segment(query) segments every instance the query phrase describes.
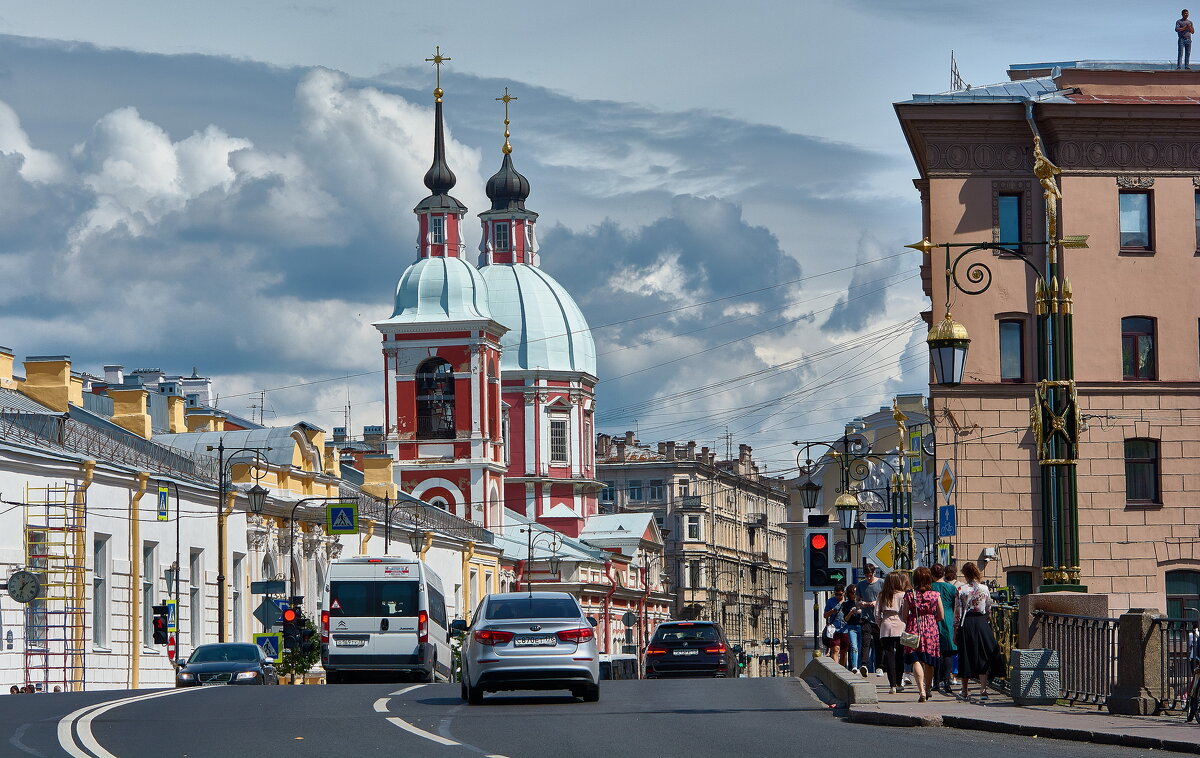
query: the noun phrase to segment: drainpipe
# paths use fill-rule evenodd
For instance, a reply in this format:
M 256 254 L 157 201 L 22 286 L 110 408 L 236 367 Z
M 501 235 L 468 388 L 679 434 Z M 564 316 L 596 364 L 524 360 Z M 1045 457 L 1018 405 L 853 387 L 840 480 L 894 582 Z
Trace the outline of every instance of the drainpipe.
M 218 553 L 218 591 L 220 595 L 219 602 L 219 640 L 228 640 L 228 584 L 224 579 L 227 575 L 227 564 L 226 549 L 220 549 Z M 232 513 L 236 501 L 237 489 L 232 489 L 226 495 L 225 507 L 219 508 L 218 514 L 219 545 L 228 546 L 227 523 L 228 516 Z
M 524 575 L 525 561 L 524 559 L 518 559 L 516 567 L 516 571 L 515 590 L 520 591 Z
M 611 599 L 616 589 L 616 584 L 615 579 L 611 573 L 612 565 L 611 561 L 605 562 L 605 573 L 610 583 L 610 588 L 606 594 L 604 600 L 605 645 L 604 650 L 605 653 L 610 653 L 611 639 Z
M 470 623 L 471 601 L 470 603 L 471 593 L 469 566 L 470 561 L 474 557 L 476 544 L 474 541 L 468 541 L 462 555 L 463 598 L 464 602 L 463 617 Z M 422 550 L 422 561 L 424 558 L 424 554 L 432 540 L 432 532 L 426 532 L 426 545 Z
M 86 514 L 87 506 L 86 493 L 93 480 L 96 461 L 88 459 L 82 462 L 83 478 L 76 492 L 75 514 L 78 524 L 86 524 Z M 86 642 L 86 625 L 75 626 L 73 636 L 74 648 L 77 652 L 72 655 L 72 669 L 81 672 L 79 690 L 82 691 L 86 686 L 86 673 L 82 651 Z M 76 564 L 82 566 L 86 564 L 86 528 L 75 531 L 74 552 Z M 73 595 L 76 608 L 82 609 L 86 607 L 86 589 L 81 581 L 75 585 Z
M 432 546 L 434 537 L 434 532 L 430 531 L 426 531 L 424 534 L 424 542 L 419 552 L 419 558 L 423 563 L 426 559 L 426 555 Z M 474 543 L 471 543 L 472 547 L 472 557 L 474 554 Z
M 367 555 L 367 546 L 374 532 L 374 522 L 369 519 L 363 519 L 366 525 L 366 531 L 363 536 L 360 543 L 359 555 Z
M 130 520 L 131 598 L 129 622 L 131 653 L 131 666 L 128 679 L 130 689 L 139 689 L 140 658 L 143 641 L 139 638 L 141 630 L 136 627 L 141 614 L 140 602 L 141 598 L 140 582 L 142 569 L 141 564 L 139 509 L 140 502 L 146 490 L 149 474 L 144 472 L 136 473 L 137 490 L 131 497 L 129 515 Z
M 639 661 L 641 661 L 646 643 L 646 627 L 645 610 L 650 592 L 650 588 L 648 582 L 648 571 L 646 566 L 641 567 L 641 576 L 643 583 L 644 590 L 643 595 L 639 602 L 638 611 L 638 623 L 639 627 L 638 648 L 638 653 Z

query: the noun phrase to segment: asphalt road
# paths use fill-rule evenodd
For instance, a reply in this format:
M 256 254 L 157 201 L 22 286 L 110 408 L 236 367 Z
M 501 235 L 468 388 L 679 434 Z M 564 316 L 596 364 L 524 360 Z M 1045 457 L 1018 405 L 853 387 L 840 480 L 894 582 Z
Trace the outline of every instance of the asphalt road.
M 833 716 L 824 705 L 811 699 L 796 680 L 776 679 L 626 681 L 604 682 L 599 703 L 581 703 L 563 693 L 505 693 L 489 695 L 484 705 L 469 707 L 459 699 L 457 685 L 357 685 L 282 687 L 224 687 L 187 690 L 0 696 L 0 756 L 70 756 L 78 758 L 277 756 L 416 756 L 536 758 L 612 758 L 616 756 L 830 756 L 862 753 L 868 755 L 977 755 L 986 750 L 1009 756 L 1103 757 L 1142 755 L 1146 751 L 937 728 L 890 728 L 846 723 Z

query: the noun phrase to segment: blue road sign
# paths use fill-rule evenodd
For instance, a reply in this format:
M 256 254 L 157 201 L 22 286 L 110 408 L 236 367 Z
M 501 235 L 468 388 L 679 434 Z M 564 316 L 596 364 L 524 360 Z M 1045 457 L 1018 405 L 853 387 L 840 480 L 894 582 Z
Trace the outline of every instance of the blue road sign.
M 357 504 L 332 504 L 327 506 L 326 534 L 330 535 L 353 534 L 358 533 L 358 519 Z
M 889 511 L 884 513 L 870 513 L 862 514 L 865 518 L 865 523 L 868 528 L 886 529 L 890 529 L 894 526 L 899 527 L 904 527 L 909 526 L 908 521 L 907 514 L 902 513 L 896 515 L 896 522 L 893 526 L 893 515 Z
M 174 599 L 169 599 L 166 601 L 167 609 L 167 632 L 170 634 L 175 634 L 178 632 L 177 625 L 177 601 Z
M 938 536 L 945 537 L 956 536 L 956 511 L 954 505 L 946 505 L 938 507 Z
M 273 661 L 278 662 L 281 660 L 282 648 L 282 633 L 276 632 L 274 633 L 256 633 L 253 635 L 254 643 L 263 649 L 267 657 Z
M 289 608 L 290 606 L 289 600 L 281 598 L 276 598 L 272 597 L 270 599 L 278 608 L 281 613 Z
M 165 485 L 158 486 L 157 511 L 157 521 L 169 521 L 169 488 Z

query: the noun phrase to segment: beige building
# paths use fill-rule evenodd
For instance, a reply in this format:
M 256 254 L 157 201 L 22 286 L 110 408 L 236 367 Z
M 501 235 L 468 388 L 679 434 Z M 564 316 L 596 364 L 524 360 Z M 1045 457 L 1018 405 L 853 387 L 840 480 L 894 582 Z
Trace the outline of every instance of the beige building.
M 751 675 L 770 675 L 778 670 L 770 664 L 772 656 L 783 650 L 788 627 L 786 543 L 782 523 L 786 519 L 787 495 L 782 480 L 761 476 L 749 446 L 740 444 L 737 458 L 719 461 L 715 452 L 694 443 L 659 442 L 655 448 L 642 445 L 630 431 L 623 438 L 598 435 L 596 448 L 598 477 L 605 485 L 599 501 L 602 513 L 652 512 L 665 540 L 667 577 L 675 597 L 675 618 L 715 620 L 723 625 L 732 645 L 741 645 L 748 656 L 747 672 Z
M 1155 65 L 1078 62 L 1012 67 L 1008 82 L 938 95 L 918 95 L 895 106 L 919 173 L 923 234 L 934 243 L 1044 241 L 1045 209 L 1041 187 L 1032 172 L 1034 133 L 1040 133 L 1046 155 L 1061 169 L 1058 217 L 1062 235 L 1089 235 L 1088 249 L 1067 249 L 1062 260 L 1073 297 L 1074 366 L 1082 425 L 1077 473 L 1081 581 L 1091 592 L 1108 594 L 1111 614 L 1132 607 L 1160 608 L 1175 616 L 1200 603 L 1200 367 L 1197 330 L 1200 313 L 1200 108 L 1200 74 Z M 954 542 L 958 560 L 983 562 L 985 575 L 1001 584 L 1036 587 L 1040 582 L 1042 533 L 1039 468 L 1029 427 L 1035 365 L 1032 275 L 1017 257 L 981 250 L 970 260 L 987 264 L 994 278 L 983 295 L 950 294 L 954 317 L 969 330 L 971 341 L 964 381 L 958 388 L 931 386 L 931 415 L 936 426 L 938 457 L 950 461 L 957 476 L 958 535 Z M 932 317 L 940 320 L 947 302 L 943 250 L 935 249 L 923 263 L 924 292 L 933 300 Z

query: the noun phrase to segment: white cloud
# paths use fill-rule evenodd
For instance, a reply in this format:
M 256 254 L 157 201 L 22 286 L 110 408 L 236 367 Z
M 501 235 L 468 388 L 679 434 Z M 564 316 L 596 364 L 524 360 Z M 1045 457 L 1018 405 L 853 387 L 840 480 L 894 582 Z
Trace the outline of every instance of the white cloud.
M 24 161 L 20 173 L 26 180 L 41 182 L 54 182 L 62 180 L 68 173 L 65 163 L 52 153 L 34 148 L 30 142 L 27 134 L 22 128 L 18 114 L 6 103 L 0 100 L 0 153 L 20 154 Z

